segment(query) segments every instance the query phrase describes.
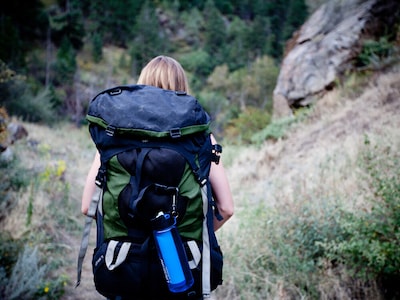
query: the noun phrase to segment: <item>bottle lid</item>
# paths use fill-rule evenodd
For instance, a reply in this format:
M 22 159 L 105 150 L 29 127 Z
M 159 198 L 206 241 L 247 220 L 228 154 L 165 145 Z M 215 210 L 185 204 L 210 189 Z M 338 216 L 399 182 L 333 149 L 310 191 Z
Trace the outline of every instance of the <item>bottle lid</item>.
M 164 214 L 164 212 L 159 212 L 156 217 L 151 220 L 151 224 L 153 229 L 156 230 L 161 230 L 166 229 L 174 225 L 175 223 L 175 218 L 171 215 L 167 213 L 168 214 Z

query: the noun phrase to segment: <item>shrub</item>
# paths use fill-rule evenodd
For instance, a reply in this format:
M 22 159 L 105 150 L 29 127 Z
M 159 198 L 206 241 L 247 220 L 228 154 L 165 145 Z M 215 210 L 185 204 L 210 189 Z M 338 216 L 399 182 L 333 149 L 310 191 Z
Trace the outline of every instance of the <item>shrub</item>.
M 389 43 L 388 37 L 383 36 L 378 40 L 366 40 L 363 42 L 362 49 L 356 60 L 357 66 L 363 67 L 367 66 L 379 68 L 383 60 L 389 57 L 393 51 L 394 46 L 390 41 Z
M 12 208 L 17 205 L 18 201 L 18 192 L 22 189 L 28 186 L 29 182 L 28 176 L 30 172 L 20 165 L 19 159 L 15 158 L 11 160 L 0 160 L 0 221 L 7 216 Z
M 18 257 L 18 259 L 12 270 L 10 277 L 6 281 L 6 285 L 3 292 L 5 299 L 29 299 L 33 298 L 45 275 L 46 270 L 46 266 L 40 266 L 39 261 L 37 248 L 32 249 L 26 246 L 24 250 Z
M 225 135 L 226 139 L 235 141 L 235 140 L 241 143 L 251 143 L 254 133 L 259 131 L 263 128 L 270 123 L 271 116 L 268 111 L 262 110 L 252 107 L 248 107 L 245 111 L 240 113 L 237 117 L 229 121 L 229 122 L 225 129 Z
M 11 271 L 17 260 L 18 254 L 21 251 L 22 247 L 20 242 L 15 240 L 6 232 L 2 232 L 0 235 L 0 268 L 3 272 L 3 280 L 11 275 Z M 0 284 L 1 287 L 6 285 Z
M 19 80 L 14 81 L 0 86 L 0 90 L 4 91 L 4 98 L 2 100 L 8 112 L 12 115 L 21 117 L 25 120 L 35 122 L 44 122 L 51 125 L 57 118 L 54 102 L 55 97 L 51 90 L 52 89 L 44 89 L 36 94 L 34 94 L 31 87 L 25 81 Z
M 400 291 L 397 285 L 400 278 L 400 259 L 399 255 L 400 241 L 400 154 L 396 145 L 377 144 L 373 145 L 367 137 L 365 143 L 365 149 L 360 156 L 360 162 L 365 172 L 367 182 L 373 193 L 372 197 L 366 199 L 365 208 L 355 213 L 345 213 L 346 218 L 342 224 L 343 233 L 324 245 L 329 258 L 339 264 L 343 264 L 352 272 L 353 276 L 367 280 L 373 280 L 377 282 L 386 298 L 390 299 L 400 297 Z
M 284 201 L 275 207 L 271 207 L 264 204 L 250 205 L 239 211 L 241 222 L 237 230 L 232 238 L 224 237 L 224 240 L 229 240 L 229 245 L 222 245 L 227 254 L 225 274 L 233 278 L 235 285 L 235 291 L 226 292 L 228 287 L 224 287 L 218 291 L 218 295 L 226 298 L 230 297 L 221 293 L 241 295 L 237 299 L 320 299 L 320 292 L 318 287 L 322 277 L 322 269 L 324 250 L 318 243 L 332 238 L 339 233 L 341 215 L 336 214 L 337 210 L 334 199 L 320 199 L 321 205 L 299 193 L 298 199 L 291 205 Z
M 275 120 L 267 124 L 267 126 L 252 135 L 251 140 L 254 143 L 260 143 L 267 139 L 277 140 L 285 137 L 294 124 L 304 121 L 310 113 L 311 109 L 307 108 L 303 108 L 298 110 L 294 116 L 285 117 L 280 119 Z

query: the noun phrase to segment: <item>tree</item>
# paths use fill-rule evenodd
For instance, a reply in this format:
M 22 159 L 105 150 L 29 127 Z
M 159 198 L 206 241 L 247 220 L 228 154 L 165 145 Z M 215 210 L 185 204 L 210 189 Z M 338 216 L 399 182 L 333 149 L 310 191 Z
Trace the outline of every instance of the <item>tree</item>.
M 165 53 L 168 53 L 169 49 L 169 44 L 166 40 L 166 37 L 163 29 L 159 23 L 155 8 L 149 1 L 146 1 L 142 7 L 138 16 L 135 28 L 135 38 L 131 44 L 130 50 L 131 62 L 132 60 L 133 74 L 136 75 L 140 71 L 149 60 L 155 56 Z
M 248 63 L 250 58 L 249 54 L 251 47 L 249 47 L 248 38 L 251 32 L 248 25 L 240 18 L 235 16 L 230 24 L 228 31 L 227 39 L 226 56 L 226 60 L 230 71 L 233 71 L 243 67 Z
M 76 53 L 70 40 L 65 36 L 62 41 L 57 53 L 57 59 L 55 65 L 55 83 L 59 85 L 64 84 L 72 84 L 74 75 L 77 68 L 76 57 Z
M 220 13 L 214 4 L 214 0 L 207 0 L 204 10 L 204 17 L 207 21 L 205 24 L 205 43 L 204 48 L 207 53 L 213 58 L 214 67 L 224 62 L 224 48 L 226 41 L 226 28 L 225 23 Z
M 79 6 L 79 0 L 67 0 L 66 2 L 61 4 L 61 6 L 52 7 L 49 12 L 49 17 L 51 32 L 51 37 L 53 42 L 59 47 L 64 40 L 66 37 L 70 42 L 74 49 L 79 50 L 83 47 L 85 34 L 85 30 L 82 11 Z
M 282 35 L 284 40 L 290 39 L 294 31 L 296 31 L 305 21 L 308 15 L 307 8 L 307 7 L 304 0 L 292 0 L 290 1 L 289 10 L 288 8 L 285 24 Z
M 92 0 L 90 7 L 90 16 L 89 14 L 93 29 L 102 34 L 104 44 L 110 43 L 122 47 L 127 47 L 130 42 L 136 35 L 135 29 L 135 25 L 138 13 L 146 0 L 123 0 L 125 1 L 117 0 Z
M 94 62 L 97 63 L 101 61 L 103 53 L 102 50 L 103 45 L 103 41 L 100 33 L 96 32 L 92 34 L 92 54 Z
M 45 15 L 42 2 L 39 0 L 32 0 L 28 1 L 20 0 L 15 0 L 11 1 L 2 1 L 0 13 L 0 59 L 7 63 L 13 67 L 24 67 L 26 55 L 32 47 L 32 43 L 45 37 L 47 21 Z
M 186 34 L 186 42 L 195 49 L 201 47 L 201 31 L 204 27 L 205 21 L 202 14 L 196 7 L 192 9 L 181 13 L 180 18 L 183 23 L 183 27 L 185 28 Z

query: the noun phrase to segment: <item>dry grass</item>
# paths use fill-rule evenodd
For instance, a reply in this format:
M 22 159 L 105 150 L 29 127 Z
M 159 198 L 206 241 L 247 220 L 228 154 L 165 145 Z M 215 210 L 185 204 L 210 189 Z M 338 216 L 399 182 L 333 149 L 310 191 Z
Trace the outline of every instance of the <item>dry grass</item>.
M 254 266 L 265 256 L 273 257 L 267 243 L 259 243 L 269 238 L 264 232 L 257 231 L 257 225 L 272 222 L 271 216 L 289 213 L 301 213 L 301 205 L 307 202 L 315 208 L 314 214 L 324 210 L 327 201 L 334 199 L 346 199 L 349 210 L 362 205 L 364 194 L 357 192 L 363 190 L 359 180 L 361 170 L 356 165 L 357 154 L 366 134 L 374 139 L 385 136 L 395 141 L 400 142 L 400 94 L 400 81 L 397 70 L 376 76 L 356 98 L 349 98 L 342 90 L 334 90 L 319 101 L 306 121 L 295 125 L 284 139 L 273 142 L 269 141 L 258 147 L 225 147 L 224 152 L 228 175 L 235 198 L 236 214 L 218 233 L 225 255 L 225 283 L 214 296 L 215 299 L 251 299 L 256 291 L 247 290 L 243 280 L 257 284 L 260 289 L 258 295 L 268 295 L 268 299 L 301 299 L 301 294 L 294 285 L 289 287 L 284 277 L 280 278 L 249 272 L 246 265 L 249 257 Z M 77 128 L 68 124 L 51 128 L 25 123 L 29 135 L 28 139 L 15 145 L 18 152 L 27 168 L 36 170 L 38 174 L 44 174 L 47 168 L 54 171 L 51 178 L 37 190 L 34 184 L 21 196 L 17 206 L 1 225 L 1 230 L 8 231 L 18 238 L 30 232 L 43 232 L 42 237 L 38 233 L 37 240 L 43 242 L 47 234 L 55 237 L 46 245 L 48 253 L 64 261 L 56 276 L 67 275 L 69 279 L 63 299 L 100 299 L 93 286 L 90 262 L 91 250 L 87 254 L 81 287 L 74 289 L 76 259 L 82 232 L 75 227 L 83 225 L 84 220 L 80 213 L 80 199 L 86 174 L 94 154 L 94 148 L 86 128 Z M 325 283 L 318 288 L 326 300 L 338 297 L 345 300 L 347 294 L 339 277 L 327 270 Z M 34 206 L 30 228 L 26 226 L 27 211 L 30 200 Z M 69 187 L 68 191 L 52 190 L 57 182 L 65 182 Z M 68 196 L 67 205 L 60 199 L 66 192 Z M 56 174 L 60 165 L 64 164 L 64 169 L 60 174 Z M 62 222 L 53 220 L 54 217 L 61 218 Z M 53 204 L 59 205 L 57 212 Z M 93 229 L 92 233 L 93 243 L 95 234 Z
M 395 145 L 400 143 L 400 116 L 400 81 L 399 70 L 394 68 L 391 72 L 374 77 L 355 98 L 349 98 L 347 90 L 333 90 L 317 103 L 306 122 L 300 123 L 291 129 L 286 138 L 274 142 L 268 141 L 258 148 L 235 149 L 235 153 L 240 153 L 229 167 L 228 174 L 235 197 L 236 213 L 232 221 L 228 222 L 219 234 L 223 248 L 226 254 L 225 285 L 218 290 L 219 299 L 249 299 L 250 295 L 262 295 L 261 291 L 246 291 L 244 285 L 238 290 L 239 282 L 250 280 L 247 271 L 249 267 L 243 264 L 249 254 L 256 256 L 270 252 L 267 241 L 263 244 L 269 237 L 257 232 L 257 223 L 267 222 L 262 216 L 301 215 L 305 205 L 311 206 L 315 214 L 322 216 L 323 210 L 335 201 L 350 209 L 356 209 L 363 206 L 367 191 L 360 180 L 362 173 L 357 164 L 358 155 L 366 136 L 376 141 L 383 140 L 391 142 Z M 332 275 L 327 271 L 326 282 L 319 287 L 321 295 L 326 299 L 349 299 L 345 278 L 340 279 L 338 274 Z M 270 299 L 302 299 L 295 289 L 288 294 L 289 287 L 282 288 L 279 278 L 274 280 L 274 284 L 269 283 L 268 274 L 264 274 L 264 291 Z M 376 299 L 376 289 L 370 287 L 369 295 L 366 299 Z

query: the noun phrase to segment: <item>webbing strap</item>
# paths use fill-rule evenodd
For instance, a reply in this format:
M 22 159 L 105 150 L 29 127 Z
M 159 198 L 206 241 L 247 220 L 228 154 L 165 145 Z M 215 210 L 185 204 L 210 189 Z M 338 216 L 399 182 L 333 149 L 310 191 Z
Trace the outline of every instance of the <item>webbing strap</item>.
M 107 247 L 105 259 L 106 265 L 108 269 L 108 270 L 112 271 L 122 263 L 124 262 L 129 252 L 130 247 L 131 243 L 127 242 L 123 242 L 112 240 L 111 239 Z
M 207 218 L 208 208 L 207 185 L 203 185 L 201 189 L 203 204 L 203 212 L 204 216 L 203 223 L 202 238 L 203 242 L 202 257 L 202 293 L 204 298 L 209 298 L 211 291 L 211 285 L 210 281 L 211 273 L 210 269 L 211 269 L 210 246 L 209 234 L 208 229 L 208 222 Z
M 189 261 L 189 265 L 190 269 L 195 269 L 198 265 L 201 260 L 201 255 L 200 250 L 195 240 L 189 240 L 187 243 L 188 246 L 192 255 L 193 259 Z
M 81 242 L 79 253 L 77 264 L 77 280 L 75 288 L 79 286 L 81 279 L 82 268 L 84 259 L 88 246 L 91 227 L 92 222 L 96 214 L 98 204 L 101 198 L 104 190 L 96 185 L 96 188 L 93 194 L 86 218 Z

